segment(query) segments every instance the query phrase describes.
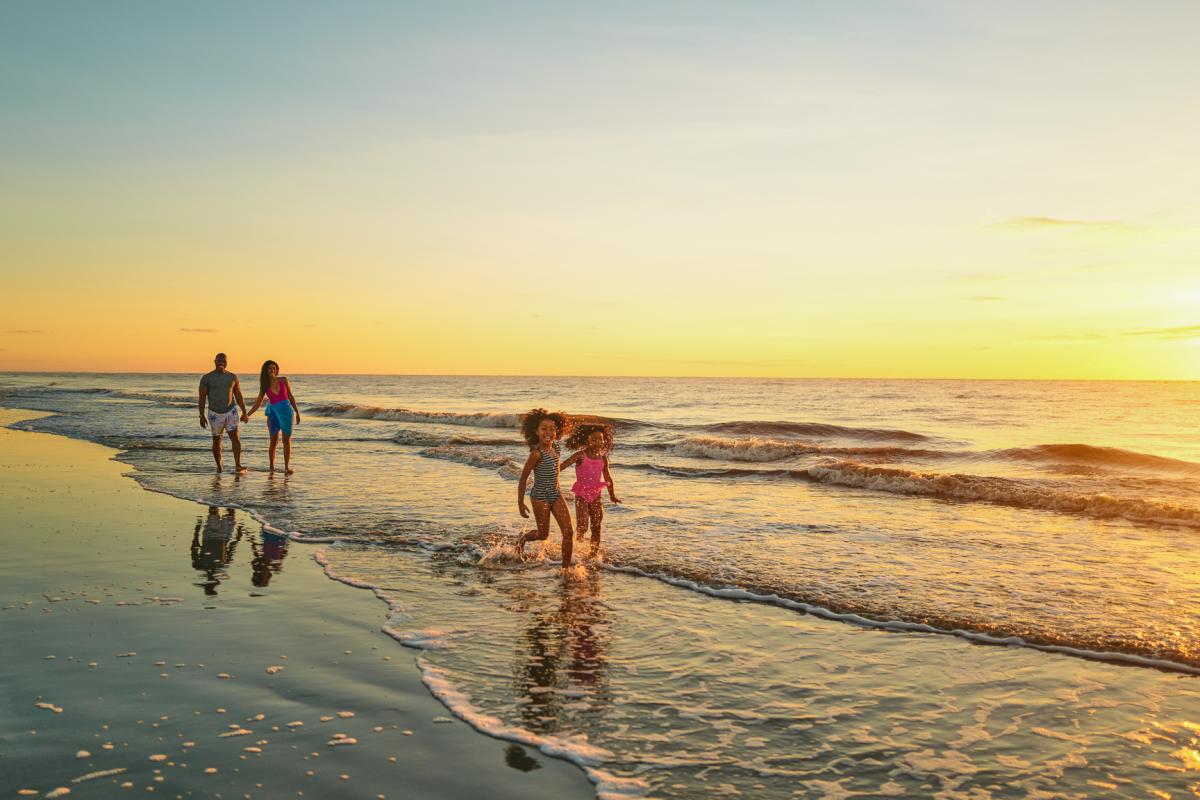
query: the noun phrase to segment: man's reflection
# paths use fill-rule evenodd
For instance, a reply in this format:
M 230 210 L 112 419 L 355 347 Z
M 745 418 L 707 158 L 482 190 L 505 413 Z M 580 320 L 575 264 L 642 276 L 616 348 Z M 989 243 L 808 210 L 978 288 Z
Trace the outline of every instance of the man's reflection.
M 599 712 L 612 703 L 608 682 L 608 621 L 603 603 L 599 598 L 601 575 L 595 572 L 582 579 L 563 580 L 536 610 L 518 646 L 514 671 L 515 686 L 524 723 L 530 730 L 540 733 L 554 733 L 559 731 L 567 711 Z
M 226 566 L 232 562 L 236 546 L 242 535 L 242 527 L 237 524 L 234 509 L 225 509 L 224 514 L 219 507 L 209 506 L 207 518 L 198 518 L 194 531 L 191 547 L 192 568 L 202 573 L 202 580 L 194 585 L 203 587 L 205 595 L 216 595 L 218 585 L 228 577 Z

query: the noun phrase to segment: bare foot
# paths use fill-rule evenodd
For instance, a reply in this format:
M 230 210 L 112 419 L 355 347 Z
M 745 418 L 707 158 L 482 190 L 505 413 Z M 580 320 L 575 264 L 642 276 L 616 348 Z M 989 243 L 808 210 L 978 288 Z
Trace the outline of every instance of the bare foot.
M 222 473 L 223 469 L 221 465 L 217 465 L 215 469 L 216 473 Z
M 582 541 L 583 540 L 585 536 L 585 532 L 583 531 L 578 531 L 576 534 L 576 540 Z
M 285 474 L 288 475 L 294 474 L 295 470 L 294 469 L 289 467 L 285 469 Z
M 236 466 L 236 472 L 240 474 L 244 474 L 248 472 L 248 468 L 240 464 Z

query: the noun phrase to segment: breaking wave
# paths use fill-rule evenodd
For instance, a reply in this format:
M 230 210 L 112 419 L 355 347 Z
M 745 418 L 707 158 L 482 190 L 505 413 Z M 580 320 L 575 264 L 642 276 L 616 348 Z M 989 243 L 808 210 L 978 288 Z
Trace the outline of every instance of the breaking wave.
M 317 416 L 334 418 L 367 419 L 415 423 L 457 425 L 492 428 L 518 428 L 520 415 L 513 413 L 487 412 L 462 413 L 412 410 L 403 408 L 384 408 L 352 404 L 327 404 L 307 407 L 306 411 Z

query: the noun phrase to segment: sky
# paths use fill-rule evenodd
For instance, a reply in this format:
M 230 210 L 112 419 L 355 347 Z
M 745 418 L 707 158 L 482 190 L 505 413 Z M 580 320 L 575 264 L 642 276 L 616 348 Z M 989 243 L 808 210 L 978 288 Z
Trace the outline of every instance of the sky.
M 0 370 L 203 371 L 219 349 L 243 372 L 272 357 L 289 373 L 789 376 L 1200 380 L 1200 53 L 1194 45 L 1200 10 L 1196 2 L 719 2 L 173 3 L 116 1 L 103 3 L 0 3 Z

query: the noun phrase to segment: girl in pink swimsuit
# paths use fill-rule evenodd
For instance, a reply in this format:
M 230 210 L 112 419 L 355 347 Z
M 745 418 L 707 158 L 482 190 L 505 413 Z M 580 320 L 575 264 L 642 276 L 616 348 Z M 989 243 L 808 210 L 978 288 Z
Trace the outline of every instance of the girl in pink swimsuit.
M 576 538 L 582 540 L 591 524 L 591 552 L 597 551 L 600 544 L 602 519 L 604 515 L 602 495 L 606 487 L 611 501 L 619 504 L 610 470 L 609 457 L 614 442 L 611 425 L 584 423 L 578 425 L 567 438 L 567 446 L 577 451 L 562 463 L 561 469 L 576 465 L 576 480 L 572 488 L 576 506 Z

